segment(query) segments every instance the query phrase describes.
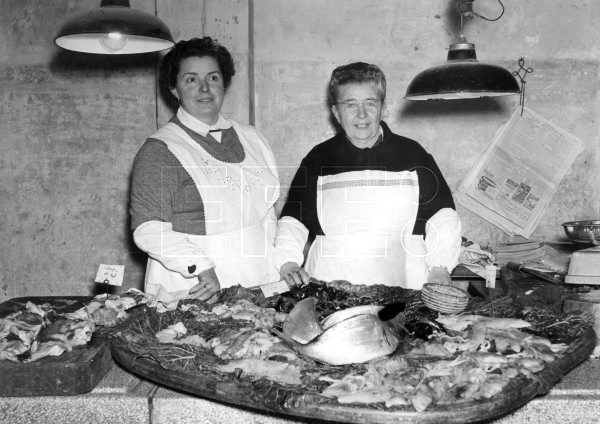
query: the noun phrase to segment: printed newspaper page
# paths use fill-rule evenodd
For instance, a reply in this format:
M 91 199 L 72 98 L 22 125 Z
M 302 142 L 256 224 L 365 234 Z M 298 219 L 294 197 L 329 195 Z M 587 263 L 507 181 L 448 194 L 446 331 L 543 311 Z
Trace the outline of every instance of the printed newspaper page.
M 556 188 L 570 168 L 575 159 L 583 150 L 583 142 L 578 138 L 557 127 L 552 123 L 525 107 L 521 117 L 521 107 L 518 107 L 509 120 L 496 134 L 492 143 L 484 153 L 474 168 L 467 176 L 459 188 L 457 197 L 458 203 L 512 235 L 520 235 L 528 239 L 539 221 Z

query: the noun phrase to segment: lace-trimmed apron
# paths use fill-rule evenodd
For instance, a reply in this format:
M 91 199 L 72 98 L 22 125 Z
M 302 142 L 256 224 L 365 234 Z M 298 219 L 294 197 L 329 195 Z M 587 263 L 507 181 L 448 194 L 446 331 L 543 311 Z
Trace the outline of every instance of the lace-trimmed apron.
M 232 164 L 215 159 L 178 126 L 169 122 L 152 136 L 165 142 L 171 151 L 193 179 L 201 196 L 205 212 L 206 235 L 187 235 L 188 240 L 199 247 L 215 264 L 215 270 L 222 288 L 238 284 L 248 287 L 280 280 L 280 276 L 273 262 L 273 243 L 276 226 L 276 220 L 272 211 L 273 205 L 279 196 L 279 182 L 272 151 L 261 141 L 253 141 L 249 138 L 245 128 L 234 122 L 233 126 L 244 149 L 245 157 L 242 162 Z M 198 283 L 198 278 L 185 278 L 179 273 L 168 270 L 159 261 L 149 258 L 146 274 L 146 292 L 156 295 L 158 301 L 168 304 L 187 296 L 188 290 Z

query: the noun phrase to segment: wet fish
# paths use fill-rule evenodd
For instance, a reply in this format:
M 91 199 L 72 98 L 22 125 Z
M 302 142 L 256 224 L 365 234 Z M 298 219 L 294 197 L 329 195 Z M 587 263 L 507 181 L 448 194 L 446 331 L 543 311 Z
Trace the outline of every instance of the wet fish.
M 325 318 L 321 323 L 323 332 L 306 344 L 299 343 L 291 337 L 282 333 L 274 331 L 299 353 L 321 362 L 333 365 L 340 365 L 354 363 L 361 363 L 393 353 L 398 346 L 399 338 L 392 326 L 378 317 L 378 313 L 382 306 L 359 306 L 339 311 Z
M 290 312 L 284 321 L 282 327 L 283 334 L 301 344 L 306 344 L 321 334 L 323 330 L 321 323 L 319 322 L 316 310 L 316 298 L 310 297 L 299 302 Z
M 519 328 L 530 327 L 531 324 L 521 319 L 509 318 L 495 318 L 478 315 L 455 315 L 443 316 L 441 315 L 435 320 L 443 325 L 446 329 L 456 331 L 464 331 L 469 326 L 479 323 L 483 323 L 488 328 L 498 329 Z

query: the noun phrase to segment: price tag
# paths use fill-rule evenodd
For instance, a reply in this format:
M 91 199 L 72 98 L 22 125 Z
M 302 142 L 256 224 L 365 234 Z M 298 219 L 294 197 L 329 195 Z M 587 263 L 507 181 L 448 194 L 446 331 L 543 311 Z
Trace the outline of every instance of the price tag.
M 124 273 L 124 265 L 112 265 L 100 264 L 98 270 L 95 281 L 96 283 L 109 284 L 107 285 L 121 286 L 123 281 Z
M 497 267 L 494 265 L 486 265 L 485 267 L 485 271 L 486 287 L 491 288 L 495 288 L 496 277 Z
M 289 291 L 290 289 L 287 283 L 283 280 L 280 281 L 259 286 L 262 292 L 265 297 L 269 297 L 273 296 L 277 294 L 281 294 Z

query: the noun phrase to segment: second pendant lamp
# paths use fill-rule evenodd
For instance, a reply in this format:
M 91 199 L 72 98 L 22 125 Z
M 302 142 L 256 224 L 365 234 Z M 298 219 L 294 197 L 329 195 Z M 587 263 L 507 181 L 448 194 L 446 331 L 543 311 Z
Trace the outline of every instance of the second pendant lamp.
M 464 18 L 473 16 L 473 0 L 456 0 L 458 9 L 461 15 L 461 32 L 456 42 L 450 45 L 446 63 L 426 69 L 415 76 L 408 87 L 404 98 L 410 100 L 419 100 L 440 99 L 447 100 L 501 96 L 521 93 L 519 84 L 511 72 L 499 66 L 481 63 L 477 59 L 474 44 L 467 41 L 462 32 Z

